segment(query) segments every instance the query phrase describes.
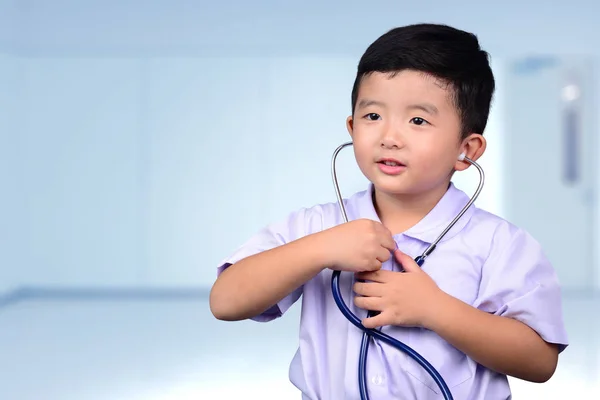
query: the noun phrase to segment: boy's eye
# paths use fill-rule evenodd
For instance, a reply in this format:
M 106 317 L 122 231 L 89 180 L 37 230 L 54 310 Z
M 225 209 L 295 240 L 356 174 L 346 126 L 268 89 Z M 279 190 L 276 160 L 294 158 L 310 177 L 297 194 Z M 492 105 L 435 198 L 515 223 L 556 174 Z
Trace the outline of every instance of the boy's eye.
M 411 122 L 418 126 L 423 125 L 428 123 L 427 121 L 422 118 L 418 117 L 415 117 L 411 119 Z
M 369 120 L 376 120 L 380 118 L 379 114 L 374 113 L 370 113 L 366 115 L 365 114 L 365 118 Z

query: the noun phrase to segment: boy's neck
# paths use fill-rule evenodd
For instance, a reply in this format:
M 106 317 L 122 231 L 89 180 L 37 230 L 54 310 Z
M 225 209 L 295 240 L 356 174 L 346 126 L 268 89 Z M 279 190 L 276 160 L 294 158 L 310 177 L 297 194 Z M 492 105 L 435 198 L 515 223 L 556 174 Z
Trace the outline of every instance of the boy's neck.
M 427 192 L 414 195 L 399 195 L 383 193 L 375 189 L 373 193 L 373 203 L 376 211 L 383 225 L 387 227 L 394 235 L 405 232 L 414 226 L 426 216 L 436 205 L 444 195 L 449 187 L 449 183 L 439 186 Z

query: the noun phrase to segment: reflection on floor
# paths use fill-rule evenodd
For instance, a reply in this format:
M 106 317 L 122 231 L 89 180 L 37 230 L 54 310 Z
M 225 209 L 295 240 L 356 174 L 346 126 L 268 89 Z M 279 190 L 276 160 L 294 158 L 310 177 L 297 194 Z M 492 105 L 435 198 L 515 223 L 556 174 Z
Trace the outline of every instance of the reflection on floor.
M 4 400 L 177 400 L 229 398 L 260 399 L 300 399 L 299 394 L 288 380 L 288 364 L 297 346 L 297 323 L 300 309 L 296 306 L 283 319 L 267 324 L 250 322 L 224 323 L 212 318 L 206 301 L 113 301 L 22 301 L 0 308 L 0 397 Z M 540 385 L 511 380 L 515 399 L 546 398 L 600 399 L 600 321 L 598 314 L 600 298 L 571 294 L 565 300 L 565 313 L 572 344 L 563 355 L 556 375 L 550 382 Z

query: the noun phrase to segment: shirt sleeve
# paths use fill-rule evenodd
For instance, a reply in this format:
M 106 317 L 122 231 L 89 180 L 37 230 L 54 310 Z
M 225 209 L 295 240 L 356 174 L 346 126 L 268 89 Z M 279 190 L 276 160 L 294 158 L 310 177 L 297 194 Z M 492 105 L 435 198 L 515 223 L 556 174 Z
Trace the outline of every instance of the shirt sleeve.
M 283 220 L 266 226 L 259 231 L 219 264 L 217 271 L 217 277 L 227 268 L 239 261 L 250 256 L 266 251 L 300 238 L 307 234 L 306 223 L 306 219 L 307 209 L 302 209 L 291 213 Z M 272 307 L 261 314 L 250 319 L 260 322 L 267 322 L 280 317 L 299 299 L 304 288 L 301 286 L 288 295 Z
M 497 315 L 512 318 L 526 324 L 538 333 L 546 342 L 559 345 L 560 353 L 569 345 L 563 319 L 561 291 L 557 275 L 553 267 L 545 255 L 539 243 L 524 230 L 511 231 L 507 244 L 492 251 L 483 267 L 479 295 L 474 305 L 479 309 Z

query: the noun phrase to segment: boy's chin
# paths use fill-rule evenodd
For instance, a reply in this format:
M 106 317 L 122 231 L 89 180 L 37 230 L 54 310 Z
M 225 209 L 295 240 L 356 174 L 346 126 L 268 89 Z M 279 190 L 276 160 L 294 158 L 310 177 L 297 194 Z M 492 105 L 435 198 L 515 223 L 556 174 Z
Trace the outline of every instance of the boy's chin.
M 389 195 L 401 196 L 403 195 L 414 194 L 414 188 L 410 185 L 404 183 L 396 182 L 386 182 L 381 180 L 373 182 L 374 187 L 377 192 L 383 193 Z
M 447 190 L 449 186 L 449 182 L 444 184 L 436 185 L 427 185 L 422 182 L 418 182 L 407 180 L 398 180 L 392 181 L 385 179 L 377 179 L 372 181 L 375 191 L 386 195 L 400 197 L 406 197 L 408 196 L 412 198 L 423 196 L 427 197 L 429 195 L 433 192 Z

